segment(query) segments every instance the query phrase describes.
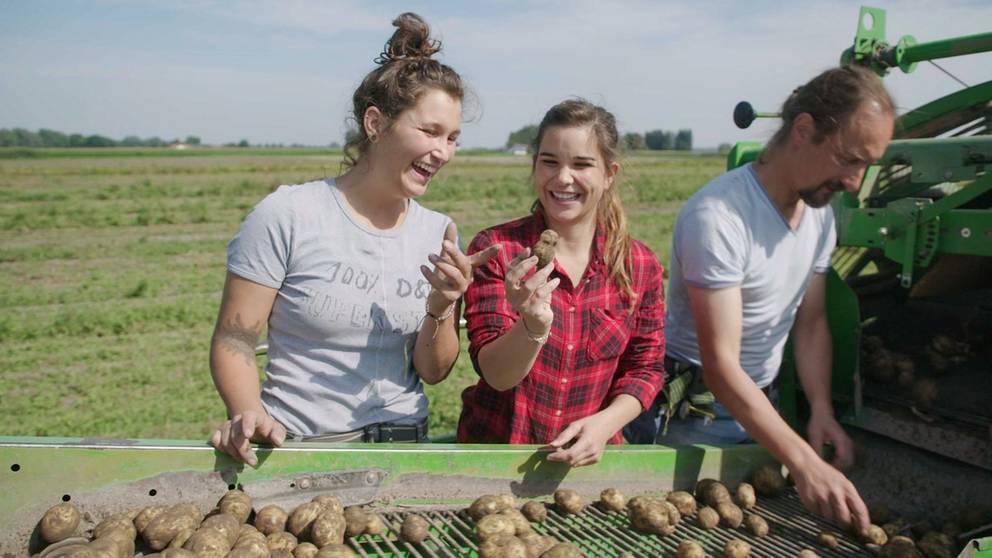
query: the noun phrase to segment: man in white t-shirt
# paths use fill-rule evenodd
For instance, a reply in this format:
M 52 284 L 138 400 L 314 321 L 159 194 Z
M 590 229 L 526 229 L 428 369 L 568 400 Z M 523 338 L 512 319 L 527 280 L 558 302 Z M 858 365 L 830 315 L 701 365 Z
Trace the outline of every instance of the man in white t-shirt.
M 834 446 L 836 466 L 844 468 L 853 462 L 853 444 L 833 415 L 830 392 L 832 341 L 825 313 L 825 277 L 836 238 L 830 200 L 837 191 L 857 192 L 867 167 L 883 155 L 894 129 L 894 104 L 878 77 L 860 66 L 829 69 L 795 91 L 782 107 L 783 124 L 756 162 L 719 176 L 694 195 L 681 210 L 674 230 L 666 332 L 668 381 L 686 371 L 701 370 L 695 383 L 715 396 L 711 417 L 672 418 L 654 440 L 664 444 L 758 442 L 790 470 L 803 503 L 812 511 L 864 532 L 868 526 L 868 513 L 852 482 L 820 456 L 825 442 Z M 769 396 L 790 330 L 794 336 L 797 370 L 811 409 L 807 443 L 782 420 Z M 627 433 L 645 442 L 635 428 Z

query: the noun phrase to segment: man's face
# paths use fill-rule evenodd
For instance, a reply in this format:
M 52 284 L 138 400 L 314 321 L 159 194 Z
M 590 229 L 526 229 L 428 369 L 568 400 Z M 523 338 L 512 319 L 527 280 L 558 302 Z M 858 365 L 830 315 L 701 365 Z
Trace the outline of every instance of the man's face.
M 798 195 L 807 205 L 817 208 L 827 205 L 835 193 L 843 191 L 858 192 L 867 167 L 882 157 L 893 133 L 894 127 L 894 116 L 883 110 L 874 101 L 863 104 L 838 131 L 825 138 L 818 144 L 810 140 L 804 147 L 805 173 L 805 186 L 798 189 Z

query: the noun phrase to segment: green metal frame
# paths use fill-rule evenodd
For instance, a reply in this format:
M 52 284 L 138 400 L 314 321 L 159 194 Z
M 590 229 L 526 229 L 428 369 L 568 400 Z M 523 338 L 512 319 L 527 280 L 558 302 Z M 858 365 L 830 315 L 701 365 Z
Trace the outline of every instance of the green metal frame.
M 992 162 L 992 136 L 970 136 L 953 138 L 901 140 L 891 142 L 880 165 L 912 165 L 908 179 L 882 191 L 877 191 L 878 166 L 866 178 L 865 184 L 875 183 L 867 194 L 872 201 L 885 207 L 862 207 L 864 201 L 850 194 L 845 194 L 835 209 L 838 226 L 838 245 L 881 249 L 886 257 L 902 266 L 900 284 L 908 289 L 918 277 L 917 270 L 928 267 L 939 253 L 992 256 L 992 213 L 985 209 L 966 209 L 967 204 L 992 190 L 992 175 L 985 174 L 985 166 Z M 958 182 L 957 190 L 935 201 L 921 195 L 925 190 L 947 182 Z
M 919 62 L 990 51 L 992 47 L 992 33 L 984 33 L 947 39 L 924 43 L 919 43 L 912 35 L 905 35 L 893 46 L 885 42 L 886 28 L 886 16 L 884 10 L 870 7 L 862 7 L 859 16 L 858 27 L 854 45 L 841 55 L 841 64 L 856 63 L 870 67 L 882 77 L 892 68 L 898 67 L 905 73 L 913 72 Z
M 895 134 L 897 138 L 905 138 L 932 137 L 953 129 L 984 114 L 989 110 L 987 103 L 992 97 L 992 80 L 947 95 L 917 108 L 900 116 L 897 121 Z
M 0 437 L 0 517 L 8 517 L 28 501 L 56 501 L 72 491 L 92 491 L 113 485 L 145 479 L 166 472 L 191 471 L 217 474 L 227 485 L 275 478 L 300 473 L 379 467 L 390 472 L 390 482 L 396 482 L 405 474 L 473 477 L 511 482 L 563 481 L 574 482 L 635 481 L 647 487 L 690 487 L 701 477 L 725 478 L 735 482 L 743 478 L 751 469 L 770 460 L 765 450 L 755 446 L 654 446 L 626 445 L 607 448 L 597 466 L 575 468 L 545 459 L 550 450 L 537 445 L 306 443 L 288 442 L 278 448 L 257 446 L 258 466 L 251 467 L 237 462 L 203 442 L 184 440 L 134 440 L 33 437 Z
M 377 470 L 387 473 L 375 490 L 378 495 L 386 494 L 392 505 L 466 505 L 482 493 L 483 487 L 530 497 L 549 495 L 559 486 L 573 488 L 591 498 L 610 485 L 632 493 L 653 493 L 692 486 L 698 478 L 718 478 L 735 485 L 757 466 L 773 461 L 765 450 L 756 445 L 714 446 L 609 446 L 596 466 L 575 468 L 545 459 L 550 450 L 540 446 L 425 444 L 329 444 L 288 442 L 281 448 L 258 447 L 259 465 L 254 468 L 240 464 L 201 441 L 155 440 L 110 440 L 63 438 L 0 438 L 0 517 L 5 518 L 0 529 L 0 552 L 22 553 L 32 529 L 47 508 L 67 499 L 84 506 L 105 501 L 107 492 L 127 493 L 127 510 L 179 500 L 210 506 L 227 489 L 241 485 L 251 494 L 250 487 L 274 482 L 288 491 L 294 490 L 294 478 L 325 473 Z

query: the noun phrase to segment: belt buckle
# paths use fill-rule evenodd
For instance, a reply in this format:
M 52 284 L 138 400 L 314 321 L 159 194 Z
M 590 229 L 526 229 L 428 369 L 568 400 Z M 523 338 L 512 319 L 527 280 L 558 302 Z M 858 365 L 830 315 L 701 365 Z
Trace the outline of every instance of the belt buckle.
M 395 442 L 419 442 L 424 435 L 425 425 L 400 425 L 389 423 L 375 423 L 365 427 L 363 441 L 368 442 L 382 443 Z
M 380 426 L 380 436 L 378 441 L 383 442 L 407 442 L 416 441 L 417 431 L 417 426 L 413 425 L 403 425 L 385 424 Z

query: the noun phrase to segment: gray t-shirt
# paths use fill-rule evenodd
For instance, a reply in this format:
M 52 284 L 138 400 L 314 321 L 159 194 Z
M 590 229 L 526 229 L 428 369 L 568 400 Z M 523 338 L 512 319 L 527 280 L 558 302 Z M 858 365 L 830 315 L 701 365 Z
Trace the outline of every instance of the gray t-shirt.
M 689 199 L 679 214 L 673 235 L 666 322 L 666 350 L 674 357 L 701 365 L 695 322 L 685 284 L 714 289 L 737 286 L 741 289 L 743 316 L 740 362 L 742 367 L 760 388 L 775 380 L 788 335 L 807 287 L 814 273 L 824 273 L 829 269 L 831 252 L 836 241 L 832 208 L 805 207 L 799 227 L 792 231 L 759 182 L 752 166 L 748 164 L 716 178 Z
M 355 221 L 333 179 L 282 187 L 266 197 L 251 211 L 228 247 L 228 271 L 241 277 L 278 290 L 268 323 L 268 364 L 261 396 L 265 409 L 294 435 L 312 435 L 351 431 L 376 422 L 416 423 L 426 418 L 429 405 L 411 360 L 415 339 L 425 313 L 425 299 L 431 288 L 419 271 L 430 253 L 438 253 L 450 219 L 411 200 L 403 224 L 388 232 L 372 230 Z

